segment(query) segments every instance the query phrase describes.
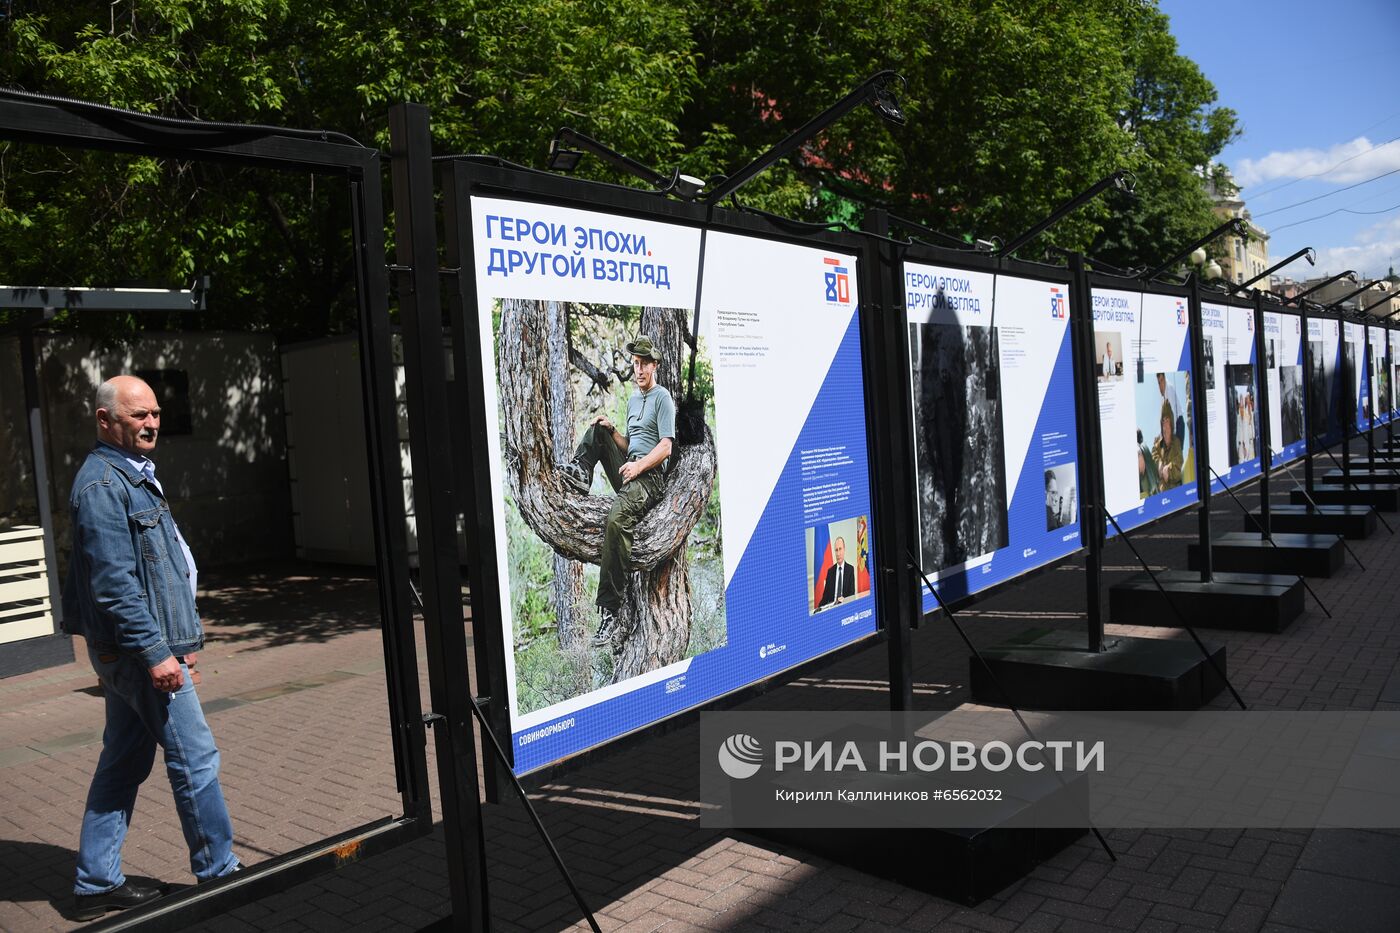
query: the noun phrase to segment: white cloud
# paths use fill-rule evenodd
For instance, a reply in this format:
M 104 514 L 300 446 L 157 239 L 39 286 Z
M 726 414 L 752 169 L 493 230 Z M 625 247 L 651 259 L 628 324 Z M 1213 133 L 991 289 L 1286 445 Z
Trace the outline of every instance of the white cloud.
M 1330 274 L 1354 268 L 1363 278 L 1377 278 L 1387 274 L 1392 260 L 1400 267 L 1400 216 L 1374 225 L 1357 233 L 1352 246 L 1328 247 L 1319 250 L 1315 270 L 1325 270 Z
M 1363 136 L 1347 142 L 1336 144 L 1325 150 L 1309 148 L 1272 152 L 1260 159 L 1242 159 L 1232 170 L 1238 183 L 1244 187 L 1282 179 L 1295 179 L 1315 176 L 1320 180 L 1343 184 L 1358 182 L 1400 167 L 1400 140 L 1375 145 Z

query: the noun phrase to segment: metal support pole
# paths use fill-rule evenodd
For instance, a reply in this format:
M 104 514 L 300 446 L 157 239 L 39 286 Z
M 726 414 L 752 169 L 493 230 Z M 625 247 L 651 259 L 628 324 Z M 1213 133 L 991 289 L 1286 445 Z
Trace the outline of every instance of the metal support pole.
M 446 856 L 455 926 L 475 932 L 491 928 L 471 697 L 465 671 L 467 652 L 457 541 L 451 433 L 439 288 L 431 141 L 427 108 L 414 104 L 397 104 L 389 110 L 397 261 L 411 272 L 399 289 L 414 491 L 431 698 L 446 841 Z
M 1313 374 L 1314 363 L 1311 345 L 1307 301 L 1300 301 L 1301 330 L 1303 338 L 1303 385 L 1305 408 L 1303 424 L 1305 440 L 1304 473 L 1304 485 L 1310 502 L 1314 493 L 1314 467 L 1313 460 L 1315 453 L 1314 434 L 1319 427 L 1312 423 L 1314 407 L 1314 392 L 1325 391 L 1326 386 L 1315 386 Z
M 512 749 L 505 654 L 512 647 L 502 634 L 499 576 L 495 537 L 490 530 L 494 524 L 493 499 L 487 457 L 485 406 L 478 398 L 481 351 L 475 287 L 468 184 L 460 164 L 448 163 L 441 172 L 445 256 L 449 265 L 456 267 L 455 286 L 447 289 L 454 378 L 452 382 L 460 447 L 456 449 L 463 459 L 455 465 L 459 492 L 453 503 L 464 515 L 471 603 L 471 624 L 476 695 L 492 731 L 509 758 Z M 514 779 L 511 762 L 488 757 L 483 761 L 485 800 L 497 804 Z
M 1086 605 L 1088 649 L 1093 652 L 1103 651 L 1104 627 L 1101 596 L 1103 552 L 1106 530 L 1104 493 L 1105 485 L 1102 478 L 1101 435 L 1098 388 L 1093 365 L 1093 324 L 1090 288 L 1083 255 L 1073 252 L 1068 258 L 1071 276 L 1069 318 L 1072 358 L 1072 373 L 1080 377 L 1074 382 L 1078 443 L 1081 535 L 1086 546 Z
M 1208 421 L 1208 400 L 1204 377 L 1203 332 L 1200 281 L 1194 271 L 1190 277 L 1190 291 L 1188 297 L 1188 311 L 1190 322 L 1193 363 L 1194 375 L 1192 386 L 1195 437 L 1193 443 L 1197 460 L 1196 471 L 1198 490 L 1198 536 L 1200 560 L 1200 577 L 1202 582 L 1210 582 L 1213 577 L 1213 557 L 1211 531 L 1211 494 L 1209 432 L 1205 426 Z
M 913 459 L 907 446 L 911 433 L 904 419 L 912 409 L 903 391 L 908 385 L 908 361 L 900 358 L 906 326 L 902 290 L 902 258 L 888 239 L 878 239 L 866 253 L 870 299 L 861 301 L 862 334 L 867 346 L 867 383 L 875 388 L 867 400 L 869 422 L 883 427 L 872 436 L 877 476 L 882 477 L 875 490 L 880 526 L 876 532 L 884 545 L 877 554 L 881 584 L 885 589 L 881 601 L 887 643 L 890 707 L 894 711 L 913 710 L 911 622 L 922 617 L 922 589 L 901 558 L 909 540 L 906 527 L 914 497 L 903 493 L 915 487 L 908 474 Z M 864 228 L 882 238 L 889 238 L 889 213 L 879 208 L 867 212 Z
M 46 563 L 51 615 L 55 626 L 62 621 L 62 603 L 55 543 L 55 533 L 50 495 L 42 412 L 37 379 L 37 357 L 32 326 L 25 326 L 19 336 L 24 403 L 30 445 L 37 513 L 43 533 L 43 546 Z
M 1354 379 L 1350 368 L 1347 364 L 1347 320 L 1339 320 L 1339 334 L 1341 345 L 1342 393 L 1340 401 L 1341 432 L 1342 440 L 1342 470 L 1345 483 L 1349 483 L 1351 478 L 1350 459 L 1350 443 L 1359 432 L 1356 422 L 1356 414 L 1357 400 Z
M 1272 463 L 1270 409 L 1267 345 L 1264 329 L 1263 297 L 1261 292 L 1255 291 L 1254 296 L 1255 352 L 1259 364 L 1256 368 L 1258 387 L 1258 417 L 1254 420 L 1260 436 L 1256 439 L 1260 453 L 1261 473 L 1259 483 L 1260 509 L 1260 529 L 1263 540 L 1272 541 L 1270 518 L 1270 472 Z M 1280 344 L 1283 335 L 1280 330 Z

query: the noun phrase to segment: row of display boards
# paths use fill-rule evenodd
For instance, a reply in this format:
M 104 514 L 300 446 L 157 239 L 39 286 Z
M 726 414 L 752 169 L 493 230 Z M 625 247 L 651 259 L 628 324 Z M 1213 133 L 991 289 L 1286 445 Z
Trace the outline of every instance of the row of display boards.
M 489 472 L 490 508 L 478 501 L 472 615 L 500 629 L 477 642 L 500 647 L 477 661 L 499 734 L 509 736 L 515 772 L 528 773 L 790 672 L 794 668 L 869 638 L 903 611 L 907 623 L 938 604 L 904 555 L 913 554 L 945 603 L 988 590 L 1082 550 L 1085 496 L 1097 496 L 1126 531 L 1200 503 L 1202 481 L 1214 492 L 1258 477 L 1265 442 L 1277 467 L 1305 455 L 1309 429 L 1321 445 L 1395 417 L 1400 331 L 1212 294 L 1197 304 L 1190 289 L 1093 275 L 854 233 L 841 233 L 512 168 L 462 161 L 451 164 L 447 222 L 460 252 L 473 411 L 472 468 Z M 654 396 L 632 383 L 629 343 L 640 332 L 654 339 L 662 359 L 657 378 L 677 405 L 678 434 L 660 495 L 638 521 L 619 622 L 599 633 L 596 600 L 606 517 L 614 494 L 600 464 L 587 494 L 571 487 L 561 474 L 598 416 L 643 432 Z

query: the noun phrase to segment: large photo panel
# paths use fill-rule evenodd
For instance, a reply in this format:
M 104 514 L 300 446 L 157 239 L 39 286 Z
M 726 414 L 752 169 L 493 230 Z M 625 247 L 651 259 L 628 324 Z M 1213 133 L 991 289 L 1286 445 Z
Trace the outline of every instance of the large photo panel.
M 1318 442 L 1325 445 L 1333 443 L 1341 437 L 1341 407 L 1346 394 L 1342 380 L 1342 346 L 1339 321 L 1334 318 L 1308 317 L 1308 337 L 1312 371 L 1308 375 L 1308 417 L 1304 427 Z
M 1209 440 L 1211 491 L 1217 492 L 1257 477 L 1261 472 L 1260 444 L 1262 415 L 1259 409 L 1257 385 L 1259 366 L 1255 336 L 1254 310 L 1250 307 L 1202 302 L 1202 332 L 1203 356 L 1214 364 L 1203 372 L 1207 391 L 1207 411 L 1206 424 Z
M 1304 430 L 1303 347 L 1302 320 L 1299 315 L 1266 310 L 1264 317 L 1266 355 L 1265 370 L 1269 388 L 1269 421 L 1270 448 L 1274 466 L 1280 466 L 1303 455 L 1306 449 Z
M 704 307 L 694 309 L 702 241 L 698 228 L 516 200 L 472 197 L 471 209 L 489 467 L 492 481 L 509 716 L 516 772 L 526 773 L 737 689 L 874 632 L 870 507 L 854 256 L 713 232 L 707 236 Z M 813 565 L 832 579 L 830 598 L 812 582 Z
M 1387 362 L 1387 340 L 1385 328 L 1375 325 L 1367 325 L 1368 349 L 1368 379 L 1371 403 L 1371 410 L 1376 424 L 1385 424 L 1391 420 L 1391 375 Z
M 1400 417 L 1400 379 L 1396 379 L 1400 374 L 1400 330 L 1392 326 L 1386 328 L 1389 351 L 1387 361 L 1388 371 L 1390 375 L 1390 387 L 1391 391 L 1390 408 L 1393 417 Z
M 1365 344 L 1365 325 L 1342 321 L 1342 350 L 1346 396 L 1344 403 L 1347 407 L 1345 414 L 1352 424 L 1343 424 L 1344 429 L 1348 427 L 1356 431 L 1364 431 L 1370 427 L 1370 402 Z
M 1080 547 L 1077 439 L 1068 313 L 1068 284 L 909 262 L 903 268 L 908 331 L 919 548 L 922 569 L 946 602 L 977 592 L 1072 553 Z M 937 608 L 937 599 L 924 588 L 924 611 Z
M 1198 501 L 1193 400 L 1193 367 L 1188 309 L 1185 297 L 1095 287 L 1091 295 L 1094 324 L 1094 370 L 1098 394 L 1106 506 L 1125 531 L 1194 504 Z

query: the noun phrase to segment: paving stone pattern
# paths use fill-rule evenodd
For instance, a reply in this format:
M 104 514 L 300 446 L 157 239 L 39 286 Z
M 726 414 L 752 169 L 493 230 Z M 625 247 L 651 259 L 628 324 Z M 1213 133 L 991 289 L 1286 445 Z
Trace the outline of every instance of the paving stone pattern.
M 697 729 L 693 722 L 588 758 L 582 765 L 535 783 L 534 801 L 604 930 L 726 930 L 1149 931 L 1400 931 L 1400 833 L 1345 831 L 1106 831 L 1115 863 L 1087 836 L 976 908 L 969 909 L 749 835 L 698 826 Z M 210 621 L 201 694 L 222 752 L 224 782 L 243 858 L 251 864 L 399 809 L 391 762 L 375 584 L 343 570 L 298 566 L 211 570 L 200 606 Z M 102 701 L 85 662 L 0 680 L 0 931 L 73 929 L 60 912 L 69 894 L 82 797 L 100 748 Z M 1382 529 L 1368 541 L 1350 542 L 1368 572 L 1351 563 L 1331 580 L 1309 580 L 1334 617 L 1329 621 L 1310 598 L 1305 615 L 1279 635 L 1209 630 L 1204 637 L 1228 645 L 1230 678 L 1256 709 L 1400 709 L 1399 540 Z M 433 835 L 245 906 L 201 928 L 213 930 L 416 930 L 449 913 L 441 826 Z M 485 806 L 493 920 L 500 930 L 587 929 L 517 801 Z M 960 612 L 975 642 L 987 647 L 1036 629 L 1083 631 L 1085 597 L 1082 561 L 1071 560 Z M 743 704 L 752 709 L 882 709 L 886 707 L 884 645 L 875 644 Z M 166 787 L 157 770 L 140 797 L 124 859 L 128 874 L 188 883 L 187 857 Z M 947 623 L 936 619 L 914 633 L 916 702 L 920 709 L 950 709 L 967 702 L 968 654 Z M 1153 567 L 1183 567 L 1197 517 L 1189 512 L 1132 536 Z M 1108 583 L 1139 570 L 1127 547 L 1111 542 L 1106 557 Z M 1225 497 L 1213 504 L 1217 532 L 1240 528 L 1239 509 Z M 1178 630 L 1110 625 L 1109 634 L 1180 637 Z M 1228 693 L 1212 705 L 1229 708 Z

